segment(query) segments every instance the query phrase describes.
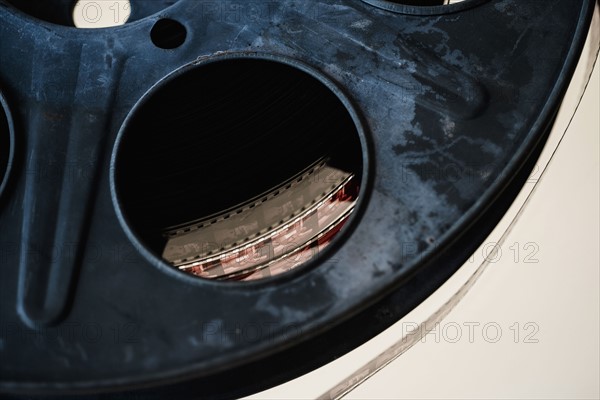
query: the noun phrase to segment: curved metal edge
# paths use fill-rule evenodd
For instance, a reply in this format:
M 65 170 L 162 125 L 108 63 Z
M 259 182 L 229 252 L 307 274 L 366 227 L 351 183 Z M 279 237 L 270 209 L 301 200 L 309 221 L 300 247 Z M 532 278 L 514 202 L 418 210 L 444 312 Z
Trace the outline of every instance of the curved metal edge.
M 208 285 L 225 289 L 252 291 L 259 287 L 272 286 L 276 283 L 292 280 L 301 274 L 308 272 L 333 255 L 356 227 L 368 203 L 373 184 L 375 164 L 371 162 L 373 149 L 370 136 L 362 117 L 350 99 L 337 84 L 320 71 L 305 63 L 285 56 L 270 53 L 248 52 L 219 52 L 213 55 L 201 56 L 196 60 L 181 67 L 161 79 L 148 90 L 133 107 L 124 121 L 120 129 L 112 151 L 110 166 L 110 189 L 114 208 L 122 228 L 134 246 L 148 262 L 163 272 L 180 281 L 197 286 L 204 286 Z M 333 241 L 319 256 L 298 268 L 283 274 L 272 277 L 250 282 L 238 282 L 232 281 L 220 282 L 199 278 L 182 272 L 175 269 L 158 255 L 148 249 L 141 239 L 132 228 L 129 220 L 121 204 L 119 190 L 116 183 L 119 165 L 118 160 L 121 142 L 131 121 L 137 112 L 145 105 L 155 92 L 179 77 L 194 69 L 210 64 L 227 60 L 241 60 L 252 59 L 277 62 L 304 72 L 321 83 L 334 94 L 346 109 L 352 119 L 357 130 L 361 145 L 362 167 L 362 173 L 357 205 L 349 220 Z
M 365 3 L 378 8 L 395 13 L 401 14 L 421 16 L 432 16 L 448 14 L 466 10 L 480 5 L 490 0 L 465 0 L 459 3 L 435 6 L 414 6 L 401 4 L 386 0 L 360 0 Z
M 13 167 L 15 154 L 15 140 L 16 138 L 14 121 L 12 117 L 8 103 L 6 99 L 0 89 L 0 108 L 4 114 L 6 119 L 6 123 L 8 128 L 9 149 L 6 169 L 3 177 L 0 177 L 0 202 L 5 191 L 11 176 L 11 172 Z

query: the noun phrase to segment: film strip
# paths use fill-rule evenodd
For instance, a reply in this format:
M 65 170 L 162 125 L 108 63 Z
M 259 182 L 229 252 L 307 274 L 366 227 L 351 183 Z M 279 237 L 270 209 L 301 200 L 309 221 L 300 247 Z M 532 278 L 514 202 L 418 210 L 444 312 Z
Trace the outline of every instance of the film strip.
M 353 174 L 330 166 L 326 160 L 320 160 L 305 171 L 272 191 L 228 212 L 168 231 L 165 235 L 168 239 L 162 257 L 181 270 L 204 278 L 227 280 L 248 280 L 275 275 L 292 269 L 312 259 L 329 244 L 331 239 L 341 228 L 354 209 L 358 194 L 357 180 Z

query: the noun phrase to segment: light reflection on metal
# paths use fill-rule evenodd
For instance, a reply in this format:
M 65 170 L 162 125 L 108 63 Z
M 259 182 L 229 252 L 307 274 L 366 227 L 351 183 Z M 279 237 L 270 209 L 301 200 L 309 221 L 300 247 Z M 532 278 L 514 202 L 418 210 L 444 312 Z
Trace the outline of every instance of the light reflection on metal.
M 168 240 L 162 257 L 179 269 L 190 274 L 210 279 L 247 281 L 269 277 L 291 270 L 315 258 L 331 241 L 340 230 L 354 209 L 358 194 L 358 179 L 352 174 L 329 165 L 326 160 L 320 160 L 305 171 L 269 193 L 225 213 L 165 232 Z

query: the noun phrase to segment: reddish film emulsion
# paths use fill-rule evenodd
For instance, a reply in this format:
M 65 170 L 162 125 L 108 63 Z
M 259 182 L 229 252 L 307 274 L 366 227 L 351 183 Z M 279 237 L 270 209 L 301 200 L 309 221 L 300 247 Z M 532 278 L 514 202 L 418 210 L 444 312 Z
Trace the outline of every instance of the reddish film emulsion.
M 323 163 L 284 188 L 278 188 L 259 202 L 207 222 L 198 223 L 195 228 L 186 227 L 172 234 L 163 255 L 168 260 L 178 269 L 189 274 L 209 279 L 244 281 L 262 279 L 281 274 L 314 260 L 337 236 L 355 208 L 359 190 L 357 179 L 353 174 L 338 170 Z M 219 245 L 208 245 L 220 239 Z M 251 235 L 240 240 L 244 235 Z M 277 223 L 272 222 L 281 218 Z

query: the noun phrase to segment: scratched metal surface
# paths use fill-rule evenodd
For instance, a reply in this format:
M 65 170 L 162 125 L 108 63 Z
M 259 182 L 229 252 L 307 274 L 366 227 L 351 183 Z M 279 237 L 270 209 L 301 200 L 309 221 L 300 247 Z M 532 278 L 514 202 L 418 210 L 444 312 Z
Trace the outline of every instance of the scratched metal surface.
M 125 26 L 99 30 L 80 30 L 32 18 L 4 1 L 0 1 L 0 87 L 14 121 L 14 151 L 9 178 L 0 198 L 0 388 L 11 390 L 104 387 L 164 381 L 178 377 L 203 376 L 265 356 L 322 333 L 338 321 L 348 319 L 399 286 L 426 261 L 429 254 L 447 246 L 483 213 L 485 204 L 501 190 L 551 120 L 577 56 L 569 47 L 581 39 L 593 1 L 581 0 L 489 0 L 445 15 L 421 16 L 396 13 L 356 0 L 251 2 L 181 0 L 172 5 L 146 2 Z M 120 223 L 112 195 L 110 162 L 120 126 L 136 102 L 158 81 L 182 66 L 239 53 L 282 57 L 307 66 L 335 84 L 355 108 L 365 133 L 369 181 L 352 228 L 319 265 L 269 282 L 241 285 L 204 281 L 177 274 L 145 252 Z M 187 27 L 187 39 L 181 47 L 170 51 L 156 48 L 149 39 L 150 28 L 161 17 L 172 17 Z M 52 21 L 61 23 L 66 16 L 55 15 Z

